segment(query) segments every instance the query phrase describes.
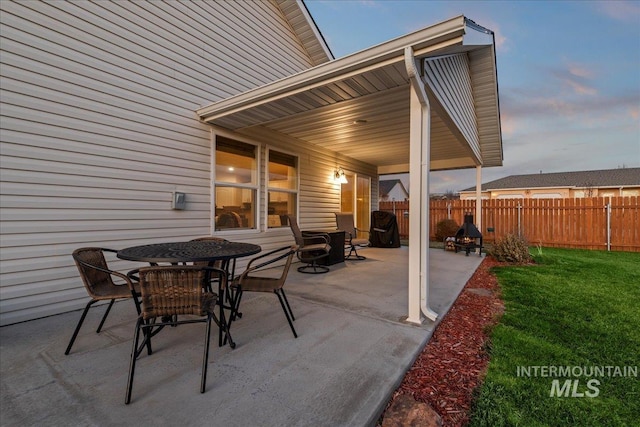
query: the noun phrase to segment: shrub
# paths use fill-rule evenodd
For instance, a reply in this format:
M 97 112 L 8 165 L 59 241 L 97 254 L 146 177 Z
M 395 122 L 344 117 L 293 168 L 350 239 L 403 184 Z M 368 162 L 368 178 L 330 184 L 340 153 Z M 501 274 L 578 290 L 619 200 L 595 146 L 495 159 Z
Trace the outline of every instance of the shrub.
M 525 238 L 516 234 L 509 233 L 494 243 L 491 253 L 498 261 L 514 263 L 526 263 L 532 260 L 529 250 L 529 243 Z
M 435 234 L 436 240 L 442 242 L 446 237 L 450 237 L 454 236 L 460 227 L 454 220 L 450 219 L 446 219 L 439 221 L 436 225 L 436 229 Z

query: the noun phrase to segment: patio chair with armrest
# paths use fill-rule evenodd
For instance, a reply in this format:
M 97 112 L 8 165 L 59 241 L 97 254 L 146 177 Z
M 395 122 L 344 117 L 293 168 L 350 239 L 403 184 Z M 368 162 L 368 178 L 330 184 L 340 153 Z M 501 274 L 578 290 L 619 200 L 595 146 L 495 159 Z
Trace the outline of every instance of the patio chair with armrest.
M 331 270 L 326 266 L 318 265 L 318 261 L 329 256 L 331 248 L 330 243 L 330 237 L 325 233 L 315 233 L 307 235 L 303 235 L 299 227 L 295 216 L 288 214 L 286 216 L 294 237 L 297 246 L 296 255 L 301 262 L 306 263 L 306 265 L 296 268 L 300 273 L 317 274 L 325 273 Z
M 230 342 L 231 348 L 235 347 L 224 319 L 218 319 L 215 314 L 215 309 L 217 302 L 217 295 L 209 290 L 206 281 L 210 277 L 216 274 L 226 287 L 227 274 L 224 270 L 203 266 L 154 266 L 141 268 L 137 271 L 140 280 L 141 304 L 141 312 L 136 323 L 130 362 L 125 403 L 130 404 L 136 362 L 144 347 L 148 347 L 149 340 L 164 326 L 175 326 L 184 324 L 201 323 L 206 323 L 204 352 L 202 366 L 200 392 L 205 393 L 210 342 L 211 321 L 215 322 L 225 333 Z M 144 337 L 142 343 L 139 343 L 141 330 Z M 180 314 L 182 320 L 177 320 Z
M 116 299 L 126 299 L 133 298 L 138 312 L 140 312 L 135 293 L 140 291 L 138 285 L 131 279 L 122 273 L 109 269 L 105 256 L 105 252 L 117 254 L 117 250 L 97 247 L 84 247 L 75 250 L 72 255 L 86 290 L 91 299 L 86 305 L 65 351 L 65 355 L 69 354 L 90 307 L 100 301 L 110 300 L 106 310 L 98 327 L 96 333 L 100 332 L 111 309 Z M 118 285 L 113 281 L 114 276 L 120 279 L 124 282 Z
M 230 318 L 229 325 L 233 322 L 238 312 L 242 296 L 244 292 L 272 292 L 276 294 L 295 338 L 298 337 L 292 322 L 295 318 L 292 311 L 283 288 L 293 257 L 297 250 L 297 246 L 287 246 L 263 254 L 252 259 L 248 264 L 245 271 L 235 280 L 231 283 L 230 288 L 234 289 L 234 294 L 233 309 Z M 284 260 L 284 262 L 278 276 L 275 263 Z
M 369 246 L 370 243 L 368 238 L 358 238 L 358 232 L 370 233 L 367 231 L 361 230 L 356 227 L 354 223 L 353 212 L 335 212 L 337 227 L 338 230 L 345 231 L 346 235 L 345 242 L 345 246 L 349 246 L 349 253 L 345 257 L 346 260 L 363 260 L 367 258 L 357 253 L 357 247 L 364 247 Z

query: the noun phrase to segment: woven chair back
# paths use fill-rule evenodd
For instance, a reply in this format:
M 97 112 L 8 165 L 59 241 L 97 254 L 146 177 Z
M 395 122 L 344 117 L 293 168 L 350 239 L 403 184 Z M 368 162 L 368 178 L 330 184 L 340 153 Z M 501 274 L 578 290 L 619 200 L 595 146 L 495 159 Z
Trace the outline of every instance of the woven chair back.
M 159 267 L 144 267 L 139 270 L 142 313 L 144 319 L 167 316 L 180 315 L 205 315 L 214 308 L 216 295 L 204 290 L 206 275 L 207 270 L 199 266 L 161 266 Z
M 116 286 L 113 281 L 111 275 L 107 272 L 109 270 L 102 248 L 96 247 L 86 247 L 75 250 L 72 255 L 74 259 L 85 287 L 88 293 L 91 297 L 96 298 L 110 294 Z

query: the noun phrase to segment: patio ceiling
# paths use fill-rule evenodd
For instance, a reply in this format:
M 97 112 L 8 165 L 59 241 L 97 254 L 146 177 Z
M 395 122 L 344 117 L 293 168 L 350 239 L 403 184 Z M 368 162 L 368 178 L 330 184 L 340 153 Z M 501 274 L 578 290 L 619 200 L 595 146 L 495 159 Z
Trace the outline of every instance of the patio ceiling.
M 493 33 L 475 24 L 462 15 L 416 32 L 340 59 L 334 60 L 281 80 L 214 103 L 197 110 L 197 114 L 205 122 L 245 134 L 282 134 L 378 166 L 379 173 L 405 172 L 409 171 L 409 84 L 404 53 L 406 48 L 412 49 L 418 70 L 422 72 L 431 105 L 431 170 L 437 170 L 485 166 L 500 166 L 503 162 Z

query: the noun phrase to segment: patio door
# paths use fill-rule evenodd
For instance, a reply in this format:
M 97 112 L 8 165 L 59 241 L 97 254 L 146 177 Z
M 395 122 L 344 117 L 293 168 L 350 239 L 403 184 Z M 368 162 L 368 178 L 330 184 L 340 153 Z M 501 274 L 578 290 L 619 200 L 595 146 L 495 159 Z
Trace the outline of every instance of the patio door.
M 368 231 L 370 226 L 371 206 L 371 177 L 355 174 L 346 173 L 347 183 L 341 184 L 341 212 L 353 212 L 355 224 L 358 229 Z M 360 237 L 366 238 L 369 234 L 363 233 Z

